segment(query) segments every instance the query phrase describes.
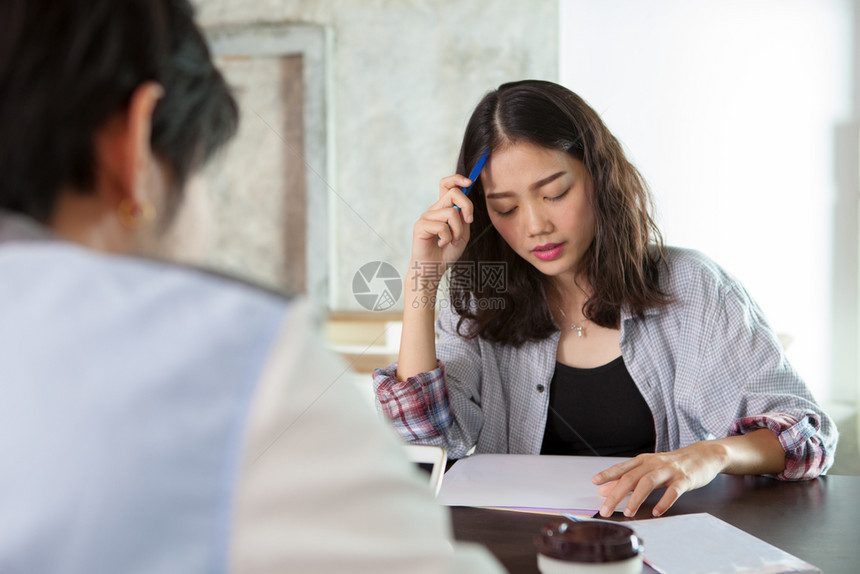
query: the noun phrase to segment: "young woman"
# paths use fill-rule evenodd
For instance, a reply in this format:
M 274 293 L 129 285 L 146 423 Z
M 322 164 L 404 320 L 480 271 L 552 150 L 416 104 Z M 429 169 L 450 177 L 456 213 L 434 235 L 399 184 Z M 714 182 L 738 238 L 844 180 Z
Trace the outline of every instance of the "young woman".
M 645 183 L 597 114 L 579 96 L 551 82 L 525 81 L 504 85 L 484 97 L 470 119 L 460 153 L 457 174 L 467 173 L 487 148 L 490 156 L 477 182 L 458 174 L 441 179 L 439 199 L 415 223 L 399 362 L 374 374 L 378 404 L 405 440 L 445 446 L 455 459 L 469 452 L 590 455 L 634 457 L 594 476 L 606 501 L 600 513 L 607 517 L 631 491 L 624 513 L 632 516 L 652 489 L 667 488 L 652 512 L 660 516 L 685 492 L 705 485 L 718 474 L 774 474 L 787 481 L 814 478 L 831 467 L 837 438 L 836 428 L 787 361 L 780 344 L 759 309 L 740 283 L 699 252 L 665 247 L 649 212 L 652 201 Z M 451 296 L 444 303 L 434 332 L 434 306 L 442 270 L 451 267 Z M 472 184 L 468 198 L 461 190 Z

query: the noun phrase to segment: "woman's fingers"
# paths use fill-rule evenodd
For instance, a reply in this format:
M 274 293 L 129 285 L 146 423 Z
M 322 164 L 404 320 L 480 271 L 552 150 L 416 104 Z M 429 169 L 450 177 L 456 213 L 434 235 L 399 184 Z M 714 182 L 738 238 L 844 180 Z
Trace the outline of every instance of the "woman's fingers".
M 598 488 L 598 493 L 605 498 L 609 495 L 614 487 L 615 487 L 616 483 L 615 481 L 611 481 L 603 484 Z
M 603 484 L 617 479 L 633 468 L 642 463 L 641 455 L 629 460 L 614 465 L 592 477 L 592 482 L 595 484 Z
M 451 242 L 458 246 L 465 233 L 465 225 L 461 219 L 460 212 L 450 207 L 427 211 L 423 214 L 420 221 L 424 221 L 436 223 L 444 223 L 450 231 Z
M 633 516 L 648 496 L 655 490 L 666 487 L 665 492 L 653 509 L 653 515 L 658 516 L 664 514 L 678 499 L 684 493 L 707 484 L 719 473 L 721 468 L 719 459 L 712 454 L 707 441 L 691 444 L 677 451 L 655 454 L 644 454 L 611 467 L 594 476 L 592 482 L 601 485 L 598 491 L 606 499 L 599 513 L 603 516 L 609 516 L 629 492 L 630 497 L 624 509 L 625 516 Z
M 473 182 L 464 176 L 457 175 L 444 178 L 440 181 L 440 200 L 433 206 L 440 207 L 451 207 L 456 206 L 462 214 L 463 220 L 467 223 L 472 223 L 474 214 L 473 211 L 473 204 L 463 192 L 461 188 L 469 187 Z
M 454 241 L 454 234 L 449 226 L 444 220 L 442 221 L 422 218 L 416 223 L 415 230 L 415 238 L 418 240 L 435 240 L 440 248 Z
M 681 495 L 691 489 L 684 479 L 673 480 L 666 475 L 665 469 L 660 469 L 642 475 L 634 484 L 620 481 L 603 485 L 600 490 L 601 496 L 607 497 L 600 511 L 601 516 L 608 517 L 615 511 L 617 507 L 629 493 L 630 497 L 623 510 L 624 516 L 631 517 L 637 513 L 641 505 L 653 491 L 665 486 L 666 490 L 660 500 L 654 507 L 652 512 L 653 516 L 662 516 L 679 499 Z
M 641 505 L 653 490 L 663 487 L 670 478 L 669 474 L 664 466 L 646 473 L 639 478 L 623 511 L 624 515 L 628 517 L 635 515 Z
M 460 257 L 469 238 L 469 225 L 473 220 L 473 204 L 458 186 L 467 186 L 471 183 L 466 177 L 455 175 L 442 179 L 440 183 L 440 198 L 423 214 L 415 224 L 413 232 L 412 258 L 416 261 L 438 261 L 447 265 Z
M 464 188 L 469 186 L 473 183 L 467 177 L 460 175 L 451 175 L 440 180 L 439 195 L 440 199 L 446 195 L 451 189 L 458 188 Z
M 680 497 L 684 493 L 691 489 L 682 481 L 679 481 L 668 486 L 664 494 L 658 503 L 653 508 L 652 513 L 654 517 L 662 516 Z
M 635 489 L 640 480 L 648 471 L 639 466 L 625 473 L 616 481 L 614 486 L 608 494 L 600 511 L 601 516 L 607 517 L 611 515 L 620 503 L 629 493 Z

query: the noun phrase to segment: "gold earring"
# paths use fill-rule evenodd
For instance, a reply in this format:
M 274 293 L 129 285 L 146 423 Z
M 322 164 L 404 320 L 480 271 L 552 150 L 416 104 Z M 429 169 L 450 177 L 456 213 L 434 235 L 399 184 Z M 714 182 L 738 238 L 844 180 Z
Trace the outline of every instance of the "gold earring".
M 124 198 L 120 203 L 117 209 L 117 214 L 122 225 L 129 230 L 136 230 L 148 225 L 156 218 L 156 209 L 152 202 L 144 199 L 140 204 L 128 198 Z

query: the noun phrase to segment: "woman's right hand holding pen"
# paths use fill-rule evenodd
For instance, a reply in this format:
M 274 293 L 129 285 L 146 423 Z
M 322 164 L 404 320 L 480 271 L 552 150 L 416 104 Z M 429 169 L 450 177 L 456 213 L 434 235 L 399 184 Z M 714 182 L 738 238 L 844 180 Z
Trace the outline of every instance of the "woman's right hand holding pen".
M 460 258 L 470 237 L 470 225 L 473 219 L 473 204 L 461 190 L 473 182 L 461 175 L 454 175 L 441 179 L 439 198 L 414 224 L 411 260 L 405 283 L 404 317 L 397 371 L 397 378 L 402 381 L 419 373 L 436 369 L 435 336 L 434 327 L 436 294 L 441 277 L 448 266 Z
M 410 272 L 417 271 L 421 274 L 421 268 L 437 266 L 435 275 L 439 278 L 448 266 L 460 258 L 470 237 L 470 224 L 473 219 L 473 204 L 461 189 L 467 187 L 472 183 L 467 177 L 460 175 L 453 175 L 440 180 L 439 200 L 420 216 L 413 229 L 412 257 Z M 431 269 L 426 269 L 428 276 Z

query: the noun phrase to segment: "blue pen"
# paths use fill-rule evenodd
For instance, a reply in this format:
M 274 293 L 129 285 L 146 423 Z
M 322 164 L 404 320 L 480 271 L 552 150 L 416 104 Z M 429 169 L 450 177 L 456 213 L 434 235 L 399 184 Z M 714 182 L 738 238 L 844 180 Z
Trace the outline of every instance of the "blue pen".
M 473 183 L 464 189 L 463 188 L 463 193 L 468 197 L 470 191 L 479 176 L 482 169 L 490 153 L 490 149 L 486 148 L 482 154 L 469 175 L 469 180 Z M 454 207 L 459 211 L 459 207 L 455 205 Z

